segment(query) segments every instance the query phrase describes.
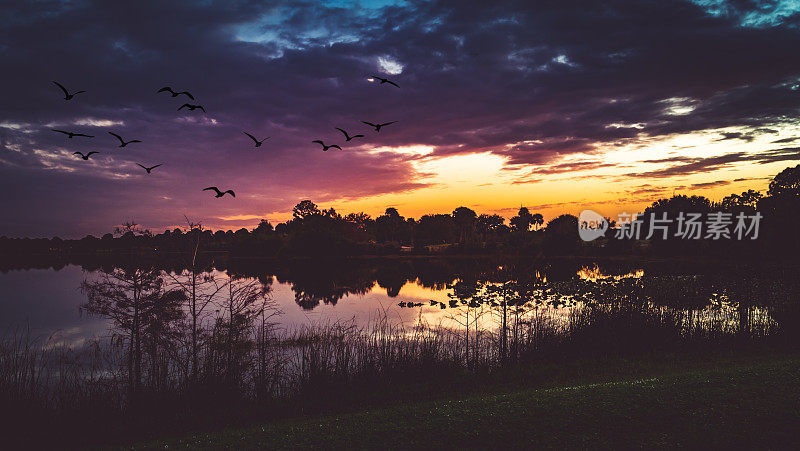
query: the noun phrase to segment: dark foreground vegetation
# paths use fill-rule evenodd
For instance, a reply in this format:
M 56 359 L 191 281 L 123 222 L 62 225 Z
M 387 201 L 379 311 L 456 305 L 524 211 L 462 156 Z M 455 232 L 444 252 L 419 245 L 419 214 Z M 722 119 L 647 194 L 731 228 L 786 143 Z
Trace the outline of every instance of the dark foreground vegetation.
M 377 256 L 404 254 L 438 254 L 575 255 L 638 255 L 727 256 L 734 255 L 740 258 L 790 258 L 800 251 L 800 234 L 795 232 L 796 224 L 800 223 L 800 165 L 784 170 L 772 180 L 766 195 L 752 190 L 728 196 L 718 203 L 701 196 L 678 195 L 656 201 L 644 211 L 642 233 L 639 240 L 618 235 L 619 224 L 607 232 L 605 238 L 586 243 L 579 240 L 577 217 L 565 213 L 545 223 L 543 216 L 522 206 L 516 216 L 507 219 L 495 214 L 479 214 L 466 207 L 458 207 L 450 214 L 428 214 L 417 219 L 404 217 L 394 208 L 387 208 L 384 214 L 374 219 L 364 213 L 340 214 L 333 209 L 321 209 L 309 200 L 303 200 L 294 207 L 292 220 L 274 226 L 264 219 L 254 230 L 212 231 L 187 219 L 185 227 L 154 233 L 130 222 L 101 237 L 87 236 L 80 240 L 12 238 L 0 237 L 0 253 L 22 260 L 33 254 L 46 255 L 55 261 L 79 263 L 89 254 L 97 255 L 126 253 L 167 255 L 171 253 L 226 252 L 238 257 Z M 730 237 L 736 237 L 738 214 L 762 216 L 757 232 L 753 230 L 745 239 L 713 239 L 704 230 L 696 240 L 680 237 L 679 215 L 699 214 L 704 220 L 716 212 L 730 214 L 731 223 L 724 228 Z M 671 221 L 666 237 L 659 231 L 647 239 L 651 218 L 662 218 L 665 213 Z M 617 218 L 609 218 L 613 226 Z M 757 233 L 758 239 L 748 239 Z
M 628 367 L 609 380 L 610 374 L 587 375 L 585 380 L 564 387 L 562 380 L 548 388 L 524 389 L 509 387 L 492 392 L 457 398 L 411 402 L 335 415 L 326 415 L 183 436 L 178 438 L 137 443 L 136 449 L 192 448 L 197 449 L 303 448 L 366 449 L 382 443 L 388 448 L 459 449 L 536 448 L 653 448 L 660 447 L 782 449 L 800 447 L 800 356 L 768 356 L 742 362 L 714 360 L 695 364 L 690 368 L 681 367 L 681 362 L 669 361 L 669 365 Z
M 603 278 L 547 278 L 529 266 L 507 265 L 479 275 L 462 272 L 451 285 L 451 305 L 424 306 L 448 311 L 457 326 L 446 328 L 433 324 L 396 324 L 385 314 L 364 327 L 348 322 L 318 323 L 290 330 L 276 325 L 268 285 L 257 278 L 225 278 L 189 269 L 176 274 L 157 269 L 116 268 L 87 279 L 82 288 L 87 296 L 84 312 L 110 320 L 114 335 L 83 344 L 65 343 L 57 337 L 33 337 L 19 329 L 8 333 L 0 343 L 0 402 L 14 416 L 2 423 L 7 440 L 28 445 L 76 445 L 116 444 L 148 437 L 172 436 L 255 422 L 265 424 L 287 419 L 454 396 L 494 387 L 514 391 L 523 387 L 549 386 L 555 381 L 583 383 L 596 381 L 597 372 L 625 380 L 624 367 L 638 374 L 659 361 L 700 362 L 725 356 L 778 355 L 797 352 L 800 310 L 796 301 L 798 278 L 779 274 L 737 272 L 727 275 L 643 277 L 637 273 Z M 316 299 L 332 285 L 307 283 L 297 289 L 298 303 Z M 494 427 L 491 417 L 483 419 L 485 429 Z

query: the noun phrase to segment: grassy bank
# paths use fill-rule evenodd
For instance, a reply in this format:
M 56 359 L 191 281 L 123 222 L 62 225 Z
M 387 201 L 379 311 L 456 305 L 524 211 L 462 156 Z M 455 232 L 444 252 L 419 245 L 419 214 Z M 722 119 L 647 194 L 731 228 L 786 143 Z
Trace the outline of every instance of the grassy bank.
M 730 362 L 716 369 L 694 369 L 636 379 L 626 378 L 611 382 L 501 392 L 454 399 L 409 403 L 339 415 L 319 416 L 151 442 L 137 447 L 142 448 L 187 447 L 198 448 L 297 447 L 362 448 L 380 446 L 412 448 L 571 446 L 575 447 L 664 446 L 762 447 L 797 448 L 800 440 L 800 356 L 784 357 L 749 362 Z

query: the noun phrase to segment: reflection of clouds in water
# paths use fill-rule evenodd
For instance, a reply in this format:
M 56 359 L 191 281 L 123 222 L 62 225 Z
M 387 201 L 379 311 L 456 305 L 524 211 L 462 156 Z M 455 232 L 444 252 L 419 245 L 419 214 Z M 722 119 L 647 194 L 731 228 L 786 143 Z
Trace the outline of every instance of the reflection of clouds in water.
M 82 324 L 66 329 L 53 331 L 43 345 L 48 348 L 63 347 L 81 348 L 94 338 L 106 335 L 110 327 L 110 323 L 104 320 L 93 321 L 89 324 Z
M 578 279 L 595 282 L 599 280 L 603 280 L 610 279 L 619 280 L 627 278 L 642 278 L 644 275 L 644 270 L 640 269 L 621 275 L 612 275 L 604 274 L 602 270 L 596 265 L 582 267 L 577 273 Z
M 424 288 L 412 283 L 407 283 L 401 288 L 400 293 L 397 297 L 388 297 L 386 289 L 380 287 L 376 281 L 373 286 L 366 294 L 346 294 L 334 305 L 321 303 L 311 310 L 305 310 L 296 304 L 295 295 L 291 284 L 274 281 L 272 287 L 272 296 L 281 308 L 283 314 L 280 319 L 281 323 L 290 328 L 296 326 L 335 320 L 347 321 L 351 320 L 360 325 L 365 325 L 378 320 L 385 311 L 388 320 L 394 323 L 400 322 L 409 324 L 417 319 L 418 312 L 398 307 L 396 303 L 404 301 L 426 302 L 430 299 L 447 299 L 446 293 Z
M 425 287 L 418 278 L 409 283 L 404 275 L 384 278 L 384 284 L 374 280 L 369 273 L 351 277 L 352 273 L 347 272 L 346 283 L 335 278 L 324 278 L 320 281 L 307 277 L 300 280 L 288 278 L 281 282 L 273 275 L 262 278 L 271 288 L 270 296 L 283 314 L 273 319 L 288 330 L 310 325 L 343 322 L 366 326 L 384 320 L 410 329 L 419 324 L 462 331 L 464 316 L 469 310 L 471 324 L 477 309 L 464 306 L 442 309 L 437 305 L 431 306 L 429 301 L 448 304 L 453 290 L 447 287 L 446 277 L 438 277 L 437 289 Z M 110 332 L 109 323 L 101 318 L 81 316 L 77 308 L 87 300 L 78 287 L 84 279 L 92 279 L 97 273 L 85 272 L 75 266 L 68 266 L 59 271 L 44 270 L 11 271 L 0 275 L 0 333 L 22 331 L 29 325 L 31 334 L 45 340 L 55 332 L 51 343 L 80 347 L 93 337 L 107 336 Z M 579 267 L 569 272 L 566 280 L 547 283 L 556 288 L 572 284 L 595 286 L 647 280 L 651 284 L 660 280 L 651 276 L 644 278 L 644 270 L 626 270 L 606 273 L 594 265 Z M 728 325 L 738 314 L 725 295 L 719 295 L 717 305 L 697 304 L 694 320 L 701 324 L 723 321 Z M 584 305 L 578 301 L 555 307 L 544 303 L 527 307 L 524 319 L 543 317 L 556 326 L 568 323 L 570 314 Z M 499 326 L 499 308 L 483 306 L 483 314 L 478 321 L 478 327 L 496 330 Z M 307 294 L 312 301 L 319 300 L 311 310 L 298 305 L 297 290 Z M 695 278 L 687 279 L 669 275 L 662 284 L 682 286 Z M 755 309 L 750 312 L 756 322 L 768 315 L 766 310 Z M 213 271 L 222 284 L 229 280 L 225 271 Z M 204 321 L 212 321 L 218 307 L 211 306 Z M 537 299 L 546 301 L 546 293 L 536 289 L 532 294 Z M 423 305 L 405 309 L 397 305 L 401 302 Z M 227 289 L 218 294 L 218 302 L 224 301 Z M 537 276 L 536 280 L 543 283 L 546 278 Z M 325 302 L 335 297 L 337 302 Z M 256 279 L 242 278 L 242 282 Z M 660 292 L 661 284 L 654 287 Z
M 295 288 L 291 282 L 280 282 L 272 276 L 270 296 L 283 314 L 276 319 L 282 326 L 289 330 L 306 325 L 340 321 L 351 322 L 363 326 L 373 324 L 384 318 L 393 324 L 409 327 L 422 323 L 428 326 L 461 329 L 457 319 L 467 311 L 466 307 L 444 309 L 430 305 L 430 300 L 445 303 L 450 302 L 451 289 L 436 289 L 424 287 L 419 280 L 404 283 L 396 294 L 397 288 L 383 288 L 377 281 L 363 294 L 345 294 L 335 304 L 321 302 L 312 309 L 303 309 L 297 302 Z M 16 271 L 0 275 L 0 290 L 4 301 L 0 306 L 0 314 L 5 326 L 30 324 L 32 334 L 47 337 L 54 334 L 49 343 L 79 347 L 91 338 L 107 335 L 109 331 L 109 322 L 103 319 L 79 314 L 78 307 L 87 300 L 78 288 L 83 279 L 93 279 L 94 273 L 84 273 L 79 267 L 69 266 L 60 271 L 44 270 Z M 496 321 L 487 313 L 479 320 L 479 327 L 496 328 Z M 223 271 L 212 271 L 222 284 L 228 282 L 228 275 Z M 423 303 L 420 307 L 402 308 L 397 305 L 401 302 Z M 215 316 L 216 307 L 210 307 L 206 321 Z M 217 301 L 223 301 L 227 292 L 223 290 L 218 295 Z
M 86 299 L 78 288 L 85 276 L 82 270 L 75 266 L 68 266 L 58 271 L 36 269 L 21 271 L 11 271 L 0 275 L 0 331 L 9 333 L 21 328 L 25 329 L 29 328 L 32 336 L 49 335 L 56 331 L 71 331 L 67 334 L 73 338 L 76 334 L 75 329 L 79 328 L 85 333 L 92 333 L 105 330 L 107 324 L 104 319 L 81 317 L 79 307 Z

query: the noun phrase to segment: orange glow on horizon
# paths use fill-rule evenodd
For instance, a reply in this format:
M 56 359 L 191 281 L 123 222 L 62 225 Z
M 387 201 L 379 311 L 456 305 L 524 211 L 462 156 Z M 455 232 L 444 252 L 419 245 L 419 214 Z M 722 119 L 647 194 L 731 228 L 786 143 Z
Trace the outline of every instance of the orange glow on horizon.
M 509 158 L 500 153 L 484 151 L 468 154 L 438 156 L 432 146 L 377 147 L 366 153 L 392 152 L 406 159 L 419 176 L 411 181 L 428 184 L 421 188 L 401 192 L 320 202 L 310 198 L 322 208 L 334 208 L 341 214 L 365 212 L 374 218 L 381 215 L 387 207 L 396 207 L 403 217 L 419 219 L 424 214 L 450 214 L 456 207 L 465 206 L 481 214 L 498 214 L 509 220 L 522 205 L 542 214 L 547 221 L 561 214 L 577 214 L 587 207 L 613 219 L 620 213 L 640 212 L 656 200 L 677 194 L 702 195 L 716 202 L 730 194 L 753 189 L 764 192 L 770 179 L 781 170 L 792 164 L 791 160 L 754 164 L 744 161 L 719 164 L 706 171 L 701 170 L 662 177 L 653 172 L 668 169 L 683 162 L 717 157 L 736 152 L 756 155 L 760 152 L 776 148 L 770 142 L 776 135 L 748 142 L 719 141 L 720 131 L 704 131 L 656 139 L 648 138 L 626 146 L 619 146 L 561 157 L 542 165 L 509 165 Z M 213 229 L 252 228 L 263 218 L 274 224 L 291 219 L 291 211 L 255 211 L 249 210 L 218 217 L 207 222 Z M 800 125 L 780 130 L 780 137 L 790 136 L 800 131 Z

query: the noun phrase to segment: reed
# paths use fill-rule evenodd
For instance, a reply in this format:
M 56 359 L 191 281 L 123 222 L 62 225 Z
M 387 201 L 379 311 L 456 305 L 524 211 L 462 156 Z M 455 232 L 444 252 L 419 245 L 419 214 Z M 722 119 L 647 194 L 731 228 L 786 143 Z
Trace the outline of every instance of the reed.
M 433 390 L 456 381 L 471 383 L 520 368 L 530 368 L 571 359 L 604 359 L 612 356 L 630 358 L 641 355 L 664 354 L 701 349 L 734 349 L 747 345 L 782 346 L 786 341 L 781 329 L 763 312 L 753 311 L 745 322 L 739 319 L 737 309 L 697 312 L 629 300 L 573 307 L 567 314 L 545 306 L 506 319 L 506 329 L 490 327 L 469 330 L 424 324 L 409 325 L 391 321 L 387 311 L 380 311 L 370 323 L 361 327 L 352 321 L 320 322 L 291 329 L 253 320 L 231 348 L 224 326 L 210 325 L 202 331 L 198 354 L 193 356 L 191 329 L 155 346 L 152 353 L 144 352 L 138 391 L 130 391 L 127 353 L 130 349 L 123 340 L 99 339 L 79 347 L 69 346 L 57 336 L 33 337 L 27 327 L 10 330 L 0 340 L 0 400 L 18 415 L 11 424 L 21 433 L 25 426 L 55 419 L 65 427 L 91 419 L 115 431 L 138 424 L 151 430 L 166 418 L 192 425 L 198 418 L 224 415 L 230 419 L 254 410 L 276 417 L 349 403 L 411 389 Z M 198 360 L 197 377 L 191 377 L 192 359 Z M 231 366 L 231 351 L 236 364 Z

